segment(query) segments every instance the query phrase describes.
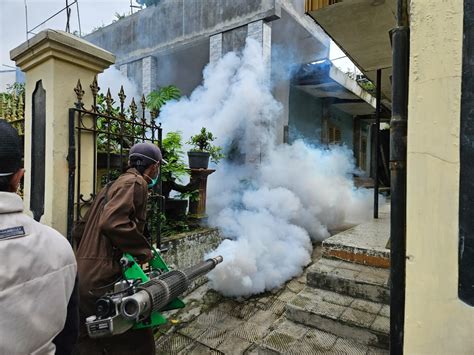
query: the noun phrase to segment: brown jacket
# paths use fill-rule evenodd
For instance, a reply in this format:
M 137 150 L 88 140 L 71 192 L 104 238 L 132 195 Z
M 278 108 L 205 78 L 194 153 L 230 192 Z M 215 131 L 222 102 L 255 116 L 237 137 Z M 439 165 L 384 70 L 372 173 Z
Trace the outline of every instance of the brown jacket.
M 121 269 L 119 261 L 124 252 L 129 253 L 141 260 L 148 260 L 151 256 L 150 245 L 143 234 L 145 226 L 147 195 L 147 183 L 141 175 L 133 168 L 122 175 L 114 182 L 100 191 L 86 215 L 82 224 L 77 227 L 73 233 L 78 245 L 76 256 L 78 268 L 80 297 L 81 303 L 80 308 L 82 316 L 86 317 L 95 313 L 95 300 L 113 287 L 113 283 L 121 276 Z

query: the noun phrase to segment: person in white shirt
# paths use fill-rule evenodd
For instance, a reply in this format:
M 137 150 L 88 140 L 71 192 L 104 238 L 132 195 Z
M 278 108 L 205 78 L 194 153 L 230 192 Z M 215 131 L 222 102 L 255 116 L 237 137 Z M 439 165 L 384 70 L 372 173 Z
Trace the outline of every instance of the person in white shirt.
M 16 130 L 5 121 L 0 119 L 0 301 L 0 354 L 71 354 L 78 336 L 78 295 L 75 285 L 77 281 L 77 268 L 74 253 L 68 241 L 60 233 L 49 227 L 37 222 L 23 212 L 23 200 L 16 193 L 25 170 L 21 167 L 22 157 L 22 144 Z

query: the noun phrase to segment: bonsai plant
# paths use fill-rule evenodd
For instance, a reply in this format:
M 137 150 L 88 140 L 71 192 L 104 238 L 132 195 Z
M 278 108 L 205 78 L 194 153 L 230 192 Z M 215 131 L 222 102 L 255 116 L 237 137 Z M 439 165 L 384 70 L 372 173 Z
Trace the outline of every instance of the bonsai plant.
M 224 156 L 222 152 L 222 148 L 211 144 L 216 138 L 212 133 L 208 131 L 203 127 L 199 133 L 191 137 L 187 144 L 191 144 L 193 148 L 188 152 L 189 162 L 189 167 L 192 169 L 208 169 L 209 159 L 214 163 L 217 164 Z

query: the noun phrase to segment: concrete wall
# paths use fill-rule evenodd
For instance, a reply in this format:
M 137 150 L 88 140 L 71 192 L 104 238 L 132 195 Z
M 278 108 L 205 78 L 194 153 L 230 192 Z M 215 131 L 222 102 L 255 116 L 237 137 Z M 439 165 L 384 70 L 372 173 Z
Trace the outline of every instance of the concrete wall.
M 330 106 L 329 112 L 330 114 L 328 122 L 341 130 L 341 143 L 345 145 L 352 150 L 353 148 L 353 117 L 350 115 L 334 107 Z
M 207 229 L 203 228 L 203 229 L 185 233 L 178 234 L 166 239 L 162 243 L 162 249 L 168 249 L 162 256 L 166 263 L 175 269 L 179 269 L 181 270 L 194 265 L 204 260 L 204 256 L 211 251 L 216 249 L 219 244 L 223 241 L 217 229 Z M 190 288 L 187 293 L 191 292 L 194 289 L 207 281 L 207 277 L 204 276 L 197 279 Z
M 411 0 L 410 18 L 411 22 L 409 98 L 407 188 L 407 251 L 405 333 L 404 349 L 406 354 L 474 354 L 474 309 L 458 299 L 459 187 L 460 102 L 463 28 L 463 1 L 423 0 Z
M 159 53 L 156 54 L 157 62 L 156 84 L 159 86 L 175 85 L 182 90 L 184 95 L 189 95 L 203 80 L 202 74 L 204 67 L 209 63 L 209 41 L 207 38 L 196 42 L 192 46 L 180 47 L 171 52 Z
M 277 0 L 236 1 L 232 0 L 164 0 L 158 5 L 145 9 L 86 36 L 87 40 L 103 48 L 112 52 L 117 56 L 119 64 L 142 58 L 157 52 L 170 50 L 178 46 L 244 25 L 248 23 L 262 19 L 273 19 L 279 16 L 280 7 Z
M 321 144 L 321 137 L 323 109 L 323 100 L 315 97 L 295 87 L 291 87 L 289 97 L 289 132 L 290 142 L 302 137 L 309 142 L 317 144 Z M 329 106 L 329 116 L 328 123 L 337 127 L 341 130 L 341 136 L 342 144 L 346 145 L 349 149 L 353 150 L 353 117 L 350 115 L 341 111 L 335 107 Z
M 288 124 L 289 91 L 291 68 L 296 65 L 327 57 L 329 49 L 329 39 L 317 25 L 303 14 L 304 0 L 261 0 L 257 1 L 237 0 L 165 0 L 157 6 L 146 9 L 86 36 L 88 40 L 116 54 L 118 66 L 127 63 L 127 76 L 137 84 L 139 91 L 153 86 L 176 85 L 187 95 L 202 82 L 202 71 L 208 62 L 215 60 L 230 51 L 240 50 L 245 44 L 246 37 L 258 35 L 258 24 L 262 22 L 266 31 L 261 38 L 266 46 L 264 50 L 269 52 L 274 97 L 283 104 L 282 116 L 275 118 L 278 122 L 277 142 L 283 142 L 283 127 Z M 153 79 L 144 76 L 142 59 L 150 56 L 156 57 L 157 73 Z M 265 34 L 271 39 L 265 41 Z M 217 58 L 210 58 L 211 52 Z M 148 84 L 154 79 L 155 85 Z

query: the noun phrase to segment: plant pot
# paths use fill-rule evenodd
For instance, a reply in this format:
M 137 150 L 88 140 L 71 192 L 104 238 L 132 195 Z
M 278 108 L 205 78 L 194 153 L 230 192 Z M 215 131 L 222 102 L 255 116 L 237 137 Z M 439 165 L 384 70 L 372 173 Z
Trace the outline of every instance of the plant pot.
M 188 154 L 189 162 L 189 167 L 192 169 L 207 169 L 209 164 L 210 153 L 206 152 L 197 152 L 191 151 L 186 154 Z
M 169 198 L 165 200 L 165 215 L 167 219 L 173 220 L 177 220 L 185 218 L 187 210 L 188 202 L 188 200 L 185 200 Z

